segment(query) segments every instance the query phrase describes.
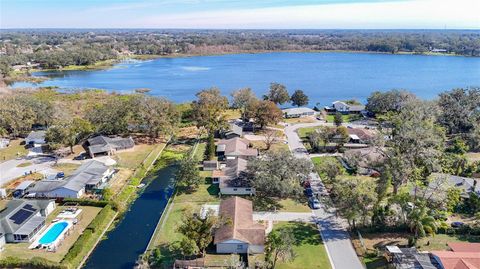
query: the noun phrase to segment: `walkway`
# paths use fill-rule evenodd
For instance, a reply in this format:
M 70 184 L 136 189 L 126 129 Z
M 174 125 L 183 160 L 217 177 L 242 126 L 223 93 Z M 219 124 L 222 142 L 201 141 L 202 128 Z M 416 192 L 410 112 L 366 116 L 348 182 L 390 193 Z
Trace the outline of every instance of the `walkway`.
M 324 242 L 332 264 L 332 269 L 362 269 L 363 266 L 356 254 L 346 228 L 345 221 L 342 219 L 336 217 L 334 210 L 329 209 L 324 206 L 321 209 L 313 210 L 316 220 L 320 227 L 320 233 Z M 297 158 L 305 158 L 311 161 L 310 157 L 300 138 L 296 132 L 297 129 L 307 127 L 313 127 L 327 125 L 323 122 L 317 122 L 313 123 L 309 123 L 290 125 L 285 128 L 285 133 L 287 137 L 290 149 Z M 320 193 L 322 197 L 322 200 L 329 199 L 329 197 L 320 178 L 317 173 L 311 173 L 312 187 L 315 193 Z

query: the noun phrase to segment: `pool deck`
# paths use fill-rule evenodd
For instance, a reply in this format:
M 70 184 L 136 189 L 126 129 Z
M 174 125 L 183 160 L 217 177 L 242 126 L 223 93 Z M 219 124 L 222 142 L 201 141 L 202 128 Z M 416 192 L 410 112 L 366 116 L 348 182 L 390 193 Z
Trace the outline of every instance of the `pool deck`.
M 47 250 L 50 250 L 51 246 L 56 247 L 59 242 L 64 239 L 66 233 L 73 227 L 73 223 L 71 220 L 67 220 L 63 219 L 64 220 L 60 220 L 57 222 L 51 223 L 47 228 L 40 232 L 33 242 L 28 248 L 30 249 L 34 249 L 38 247 L 40 245 L 47 248 Z M 50 243 L 46 244 L 41 244 L 40 241 L 54 226 L 61 222 L 65 222 L 68 224 L 67 225 L 62 231 L 55 239 L 55 240 Z

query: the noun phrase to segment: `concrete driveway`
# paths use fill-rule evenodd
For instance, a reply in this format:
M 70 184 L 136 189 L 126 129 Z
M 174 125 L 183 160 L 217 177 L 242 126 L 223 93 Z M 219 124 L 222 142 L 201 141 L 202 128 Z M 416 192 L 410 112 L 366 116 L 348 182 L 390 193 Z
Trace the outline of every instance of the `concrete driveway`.
M 31 172 L 36 172 L 44 174 L 52 174 L 58 172 L 50 167 L 55 163 L 55 159 L 51 157 L 37 156 L 32 156 L 30 157 L 25 157 L 18 159 L 11 160 L 0 163 L 0 186 L 1 186 L 16 178 L 23 176 Z M 31 165 L 24 167 L 19 167 L 19 165 L 31 163 Z
M 313 211 L 319 228 L 320 233 L 325 244 L 328 255 L 333 269 L 364 269 L 362 264 L 357 256 L 348 233 L 346 229 L 345 220 L 336 217 L 335 208 L 329 208 L 325 205 L 330 203 L 328 194 L 318 174 L 316 173 L 311 173 L 312 189 L 321 196 L 322 208 Z M 299 128 L 320 126 L 329 124 L 322 122 L 309 123 L 299 124 L 286 126 L 285 131 L 290 149 L 296 157 L 311 160 L 309 155 L 301 140 L 296 132 Z
M 286 212 L 254 212 L 253 215 L 253 219 L 255 220 L 272 221 L 288 221 L 309 222 L 315 222 L 315 216 L 311 213 Z

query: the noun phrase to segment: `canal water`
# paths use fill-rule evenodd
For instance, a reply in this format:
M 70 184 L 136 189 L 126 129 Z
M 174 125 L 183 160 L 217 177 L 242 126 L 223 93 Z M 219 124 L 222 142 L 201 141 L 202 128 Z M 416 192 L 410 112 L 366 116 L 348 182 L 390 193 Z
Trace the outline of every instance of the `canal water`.
M 174 190 L 174 178 L 175 166 L 169 166 L 160 170 L 153 172 L 144 180 L 150 182 L 142 194 L 138 197 L 125 214 L 124 218 L 118 223 L 115 229 L 107 234 L 107 238 L 99 243 L 85 264 L 84 268 L 93 269 L 129 269 L 133 268 L 139 255 L 144 253 L 157 224 Z

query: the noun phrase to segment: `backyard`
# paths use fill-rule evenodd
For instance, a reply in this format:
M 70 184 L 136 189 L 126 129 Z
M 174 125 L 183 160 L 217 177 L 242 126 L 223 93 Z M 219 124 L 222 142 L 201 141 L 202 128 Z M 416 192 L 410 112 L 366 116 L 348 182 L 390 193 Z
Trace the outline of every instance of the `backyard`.
M 60 262 L 67 253 L 71 247 L 77 240 L 84 230 L 96 216 L 102 208 L 87 206 L 81 206 L 82 212 L 79 217 L 79 221 L 73 228 L 65 239 L 61 241 L 61 244 L 56 252 L 48 252 L 45 250 L 38 249 L 30 250 L 28 248 L 31 243 L 27 243 L 7 244 L 2 254 L 3 257 L 8 257 L 10 256 L 25 259 L 30 259 L 34 257 L 40 257 L 55 262 Z M 51 221 L 65 208 L 63 206 L 59 206 L 47 217 L 46 226 L 50 225 Z

